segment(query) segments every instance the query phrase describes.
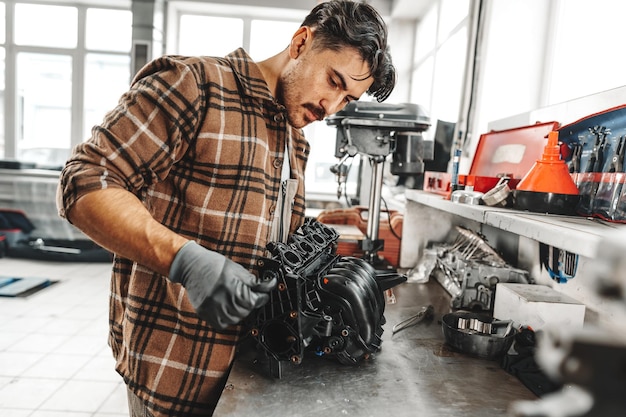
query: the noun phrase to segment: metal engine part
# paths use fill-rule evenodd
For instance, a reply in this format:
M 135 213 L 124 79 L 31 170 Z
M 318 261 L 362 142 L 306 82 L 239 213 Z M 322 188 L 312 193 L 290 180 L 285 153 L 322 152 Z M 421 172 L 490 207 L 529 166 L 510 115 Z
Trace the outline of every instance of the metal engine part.
M 490 311 L 493 307 L 496 284 L 501 282 L 508 283 L 532 283 L 528 271 L 514 268 L 506 263 L 485 241 L 481 236 L 461 227 L 456 227 L 459 234 L 453 245 L 440 245 L 437 250 L 438 254 L 436 268 L 433 272 L 435 277 L 452 297 L 451 306 L 456 309 L 464 309 Z
M 302 362 L 306 350 L 311 350 L 318 356 L 334 358 L 343 364 L 355 364 L 381 349 L 385 306 L 384 291 L 406 280 L 406 276 L 399 274 L 378 275 L 375 269 L 363 259 L 336 255 L 336 247 L 339 235 L 335 230 L 312 219 L 307 219 L 304 225 L 291 235 L 287 243 L 272 242 L 268 246 L 272 258 L 263 258 L 259 262 L 261 280 L 278 279 L 277 288 L 270 293 L 270 301 L 253 315 L 250 333 L 269 358 L 271 375 L 280 379 L 282 373 L 282 362 L 288 362 L 298 365 Z
M 467 261 L 464 265 L 462 270 L 457 271 L 463 278 L 460 294 L 452 299 L 452 308 L 461 309 L 492 310 L 496 284 L 500 282 L 507 283 L 529 283 L 528 272 L 508 266 L 493 266 L 474 261 Z

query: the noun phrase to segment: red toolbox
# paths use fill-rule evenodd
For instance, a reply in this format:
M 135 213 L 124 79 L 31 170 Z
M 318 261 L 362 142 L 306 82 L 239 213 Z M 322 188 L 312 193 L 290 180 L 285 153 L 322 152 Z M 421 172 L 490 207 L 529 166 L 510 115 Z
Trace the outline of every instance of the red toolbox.
M 473 185 L 475 191 L 486 192 L 495 187 L 501 177 L 509 177 L 508 185 L 512 190 L 532 167 L 537 160 L 541 159 L 547 140 L 548 132 L 558 129 L 559 123 L 555 121 L 550 122 L 542 123 L 499 131 L 492 131 L 481 135 L 468 174 L 459 174 L 458 181 L 459 186 Z M 451 190 L 451 173 L 425 171 L 424 176 L 424 190 L 449 197 Z
M 559 123 L 555 121 L 542 123 L 499 131 L 493 131 L 481 135 L 468 175 L 459 175 L 459 185 L 473 185 L 475 191 L 486 192 L 495 187 L 500 178 L 505 176 L 509 178 L 509 188 L 514 189 L 516 185 L 528 172 L 537 160 L 541 159 L 547 140 L 548 133 L 558 129 Z
M 381 210 L 379 225 L 379 239 L 384 240 L 384 249 L 378 253 L 381 256 L 394 267 L 398 267 L 402 234 L 403 220 L 403 214 L 394 210 Z M 325 210 L 317 216 L 317 220 L 327 225 L 352 225 L 357 227 L 362 234 L 362 238 L 366 237 L 369 208 L 361 206 L 356 207 Z M 364 254 L 359 245 L 359 238 L 352 233 L 347 233 L 342 236 L 341 228 L 337 228 L 340 235 L 338 243 L 337 254 L 345 256 L 353 256 L 360 257 Z

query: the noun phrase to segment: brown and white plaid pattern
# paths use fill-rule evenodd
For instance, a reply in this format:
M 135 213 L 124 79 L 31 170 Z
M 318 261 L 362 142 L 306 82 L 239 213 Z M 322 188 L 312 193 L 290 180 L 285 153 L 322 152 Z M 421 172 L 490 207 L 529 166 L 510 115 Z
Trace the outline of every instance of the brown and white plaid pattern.
M 64 216 L 78 198 L 92 190 L 113 187 L 125 188 L 137 195 L 157 220 L 172 230 L 224 255 L 254 271 L 257 259 L 266 254 L 266 245 L 280 187 L 280 177 L 286 141 L 290 142 L 291 177 L 299 180 L 291 227 L 292 232 L 300 225 L 304 216 L 304 174 L 309 148 L 301 132 L 287 125 L 283 107 L 273 99 L 259 68 L 240 48 L 224 58 L 166 56 L 151 62 L 137 74 L 129 91 L 123 95 L 117 107 L 107 114 L 102 124 L 94 128 L 88 141 L 76 147 L 61 176 L 59 199 L 60 214 Z M 110 307 L 110 344 L 117 362 L 117 369 L 133 392 L 144 401 L 154 416 L 211 415 L 225 382 L 241 329 L 236 326 L 220 332 L 197 317 L 182 287 L 132 261 L 116 257 L 113 265 Z

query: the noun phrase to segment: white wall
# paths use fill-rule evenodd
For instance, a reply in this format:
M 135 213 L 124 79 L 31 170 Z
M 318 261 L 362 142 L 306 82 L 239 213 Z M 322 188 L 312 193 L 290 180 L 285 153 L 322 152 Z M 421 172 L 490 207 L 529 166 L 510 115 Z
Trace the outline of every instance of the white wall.
M 390 102 L 402 103 L 410 101 L 411 74 L 413 59 L 413 41 L 415 37 L 416 22 L 414 20 L 398 19 L 394 19 L 389 27 L 389 45 L 393 63 L 396 68 L 398 78 L 396 86 L 392 94 L 386 101 Z

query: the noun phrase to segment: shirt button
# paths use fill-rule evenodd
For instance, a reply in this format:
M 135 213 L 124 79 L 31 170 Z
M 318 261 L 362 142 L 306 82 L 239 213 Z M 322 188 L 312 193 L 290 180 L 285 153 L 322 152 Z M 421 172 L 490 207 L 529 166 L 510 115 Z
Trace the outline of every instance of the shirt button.
M 273 164 L 274 168 L 278 169 L 282 168 L 283 162 L 283 160 L 279 158 L 278 159 L 274 159 Z
M 278 123 L 283 122 L 284 120 L 284 115 L 281 113 L 279 113 L 274 116 L 274 121 Z
M 269 209 L 269 213 L 270 215 L 274 215 L 276 208 L 276 206 L 275 205 L 271 205 Z

